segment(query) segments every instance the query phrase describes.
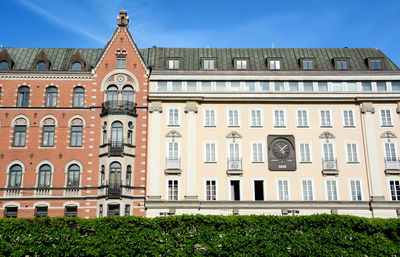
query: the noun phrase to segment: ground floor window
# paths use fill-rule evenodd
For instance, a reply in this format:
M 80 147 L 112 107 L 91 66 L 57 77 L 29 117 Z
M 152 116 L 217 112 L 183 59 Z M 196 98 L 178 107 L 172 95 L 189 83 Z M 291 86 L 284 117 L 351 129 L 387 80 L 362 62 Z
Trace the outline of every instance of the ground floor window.
M 108 207 L 107 216 L 120 216 L 120 205 L 118 204 L 109 204 Z
M 68 217 L 77 217 L 78 211 L 78 207 L 76 206 L 66 206 L 65 209 L 65 216 Z
M 36 206 L 35 209 L 35 217 L 47 217 L 48 215 L 48 207 L 46 206 Z
M 5 213 L 4 217 L 7 218 L 17 218 L 18 211 L 18 207 L 14 206 L 8 206 L 10 207 L 5 207 Z

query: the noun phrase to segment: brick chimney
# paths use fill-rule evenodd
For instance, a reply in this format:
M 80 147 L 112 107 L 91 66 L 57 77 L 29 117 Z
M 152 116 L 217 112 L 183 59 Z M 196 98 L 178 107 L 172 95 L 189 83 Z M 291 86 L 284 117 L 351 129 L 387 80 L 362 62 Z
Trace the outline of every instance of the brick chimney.
M 125 10 L 121 10 L 119 15 L 117 21 L 118 26 L 127 26 L 129 22 L 129 16 L 127 15 L 127 11 Z

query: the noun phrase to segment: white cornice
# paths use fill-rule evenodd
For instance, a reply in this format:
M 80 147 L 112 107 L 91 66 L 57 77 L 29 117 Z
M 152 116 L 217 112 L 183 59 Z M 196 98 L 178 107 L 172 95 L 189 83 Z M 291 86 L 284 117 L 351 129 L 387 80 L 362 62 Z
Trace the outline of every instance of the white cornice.
M 90 74 L 85 75 L 69 74 L 28 74 L 20 73 L 18 74 L 0 74 L 0 80 L 73 80 L 88 81 L 92 80 L 92 75 Z

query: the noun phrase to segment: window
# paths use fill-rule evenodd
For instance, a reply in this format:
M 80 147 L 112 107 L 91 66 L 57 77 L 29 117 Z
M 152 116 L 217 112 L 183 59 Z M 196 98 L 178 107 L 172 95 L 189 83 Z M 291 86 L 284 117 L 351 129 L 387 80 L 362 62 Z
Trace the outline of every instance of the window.
M 197 82 L 195 81 L 188 81 L 187 84 L 187 91 L 197 91 Z
M 4 217 L 7 218 L 17 218 L 18 216 L 18 207 L 16 206 L 8 206 L 6 207 L 5 208 L 5 212 Z
M 289 199 L 289 184 L 288 180 L 278 180 L 278 200 L 283 201 L 288 201 Z
M 353 127 L 355 126 L 354 119 L 354 114 L 353 110 L 343 110 L 343 126 L 346 127 Z
M 269 67 L 269 69 L 272 70 L 280 70 L 281 68 L 281 60 L 270 60 L 268 61 Z
M 208 109 L 204 110 L 204 126 L 207 127 L 215 127 L 216 125 L 216 110 L 212 109 Z
M 284 110 L 274 110 L 274 126 L 277 127 L 284 127 L 285 125 L 285 117 Z
M 216 69 L 216 60 L 214 59 L 203 59 L 203 69 L 206 70 L 212 70 Z
M 43 131 L 42 146 L 45 147 L 50 147 L 54 146 L 54 142 L 55 126 L 43 126 Z
M 230 183 L 230 188 L 231 200 L 236 201 L 240 201 L 241 197 L 240 188 L 240 181 L 238 180 L 231 180 Z
M 221 92 L 226 91 L 226 82 L 217 81 L 216 84 L 216 91 Z
M 342 82 L 332 82 L 332 91 L 343 91 L 343 87 Z
M 133 132 L 132 130 L 128 130 L 127 135 L 127 143 L 131 145 L 133 144 Z
M 213 201 L 217 200 L 216 195 L 216 181 L 214 180 L 206 180 L 206 200 L 209 201 Z
M 107 101 L 115 101 L 115 103 L 118 99 L 118 88 L 116 86 L 112 85 L 108 87 L 106 92 L 107 96 Z M 111 104 L 113 104 L 112 102 Z
M 118 204 L 108 204 L 107 216 L 120 216 L 120 205 Z
M 168 120 L 168 126 L 179 126 L 179 109 L 169 109 L 168 115 L 169 113 Z
M 180 81 L 173 81 L 172 84 L 172 91 L 182 91 L 182 82 Z
M 128 103 L 132 104 L 134 101 L 134 92 L 135 94 L 133 87 L 129 85 L 127 85 L 123 87 L 122 92 L 122 100 L 124 103 L 124 104 Z
M 68 167 L 67 182 L 67 187 L 79 187 L 80 183 L 80 168 L 78 165 L 74 164 Z
M 328 91 L 328 86 L 327 82 L 318 82 L 318 91 L 320 92 L 324 92 Z
M 240 82 L 235 81 L 237 82 L 231 82 L 230 90 L 233 91 L 240 91 Z
M 252 149 L 251 147 L 252 157 L 252 162 L 255 163 L 260 163 L 264 162 L 263 157 L 263 147 L 262 143 L 252 143 Z
M 359 180 L 352 180 L 350 181 L 351 199 L 353 201 L 362 201 L 361 183 Z
M 232 127 L 236 127 L 239 126 L 239 110 L 228 110 L 228 126 Z
M 349 63 L 347 59 L 336 59 L 335 61 L 336 69 L 341 70 L 348 70 L 349 66 Z
M 130 205 L 128 204 L 125 205 L 124 216 L 129 216 L 130 214 Z
M 3 61 L 5 60 L 1 61 L 0 62 L 0 70 L 8 70 L 9 68 L 8 61 Z
M 45 106 L 48 107 L 55 107 L 57 105 L 57 101 L 58 89 L 55 87 L 48 87 L 46 90 L 46 95 Z
M 300 127 L 308 127 L 308 111 L 306 110 L 297 110 L 297 126 Z
M 216 144 L 214 143 L 205 143 L 205 162 L 208 163 L 216 163 Z
M 111 142 L 116 143 L 122 143 L 123 141 L 123 125 L 120 121 L 116 121 L 112 123 L 111 128 Z
M 42 217 L 47 217 L 48 215 L 48 207 L 46 206 L 36 206 L 35 209 L 35 217 L 39 218 Z
M 330 110 L 320 110 L 320 126 L 323 127 L 330 127 L 332 126 L 331 121 L 331 115 Z
M 391 142 L 387 142 L 385 143 L 384 144 L 385 155 L 385 159 L 389 161 L 397 161 L 397 159 L 396 148 L 395 143 Z
M 369 59 L 369 68 L 373 70 L 381 70 L 383 69 L 382 60 L 383 59 Z
M 262 119 L 261 110 L 252 110 L 250 111 L 251 115 L 251 125 L 249 126 L 256 127 L 261 127 L 262 125 Z
M 16 125 L 14 129 L 14 133 L 13 144 L 14 147 L 23 147 L 25 146 L 26 132 L 26 126 L 24 125 Z
M 29 101 L 30 91 L 29 87 L 25 86 L 21 86 L 18 90 L 18 94 L 17 105 L 19 107 L 28 107 L 29 105 Z
M 69 206 L 65 206 L 65 216 L 68 217 L 77 217 L 78 211 L 78 207 L 73 205 L 67 205 Z
M 39 71 L 45 71 L 46 69 L 46 63 L 42 61 L 39 61 L 36 66 L 36 69 Z
M 248 60 L 244 59 L 239 59 L 235 60 L 235 68 L 238 70 L 244 70 L 248 69 Z
M 333 144 L 331 143 L 323 143 L 323 160 L 328 161 L 336 160 L 335 159 L 335 157 L 333 148 Z
M 126 66 L 126 58 L 124 57 L 118 57 L 117 60 L 117 69 L 124 69 Z
M 82 69 L 82 64 L 79 62 L 74 62 L 72 65 L 72 71 L 81 71 Z
M 83 87 L 75 87 L 73 91 L 73 102 L 72 106 L 75 107 L 83 107 L 84 105 L 84 103 L 85 91 Z
M 201 91 L 211 91 L 211 82 L 209 81 L 205 81 L 201 82 Z
M 381 126 L 393 126 L 391 116 L 391 110 L 389 109 L 382 109 L 381 111 L 380 109 L 381 122 Z
M 117 188 L 121 186 L 121 173 L 122 167 L 120 163 L 118 162 L 112 162 L 109 167 L 110 172 L 109 177 L 109 183 L 110 187 L 115 188 Z
M 38 187 L 50 187 L 51 183 L 51 168 L 49 165 L 45 164 L 41 166 L 40 166 L 39 170 Z
M 336 201 L 338 200 L 338 196 L 337 183 L 335 180 L 326 180 L 327 199 L 329 201 Z
M 389 183 L 391 198 L 394 201 L 400 201 L 400 181 L 398 180 L 390 180 Z
M 178 59 L 169 59 L 168 62 L 168 69 L 180 69 L 180 60 Z
M 392 81 L 392 91 L 400 91 L 400 81 Z M 378 83 L 385 84 L 385 86 L 387 85 L 386 84 L 385 82 L 377 82 L 378 85 Z M 387 88 L 385 87 L 385 89 Z
M 264 181 L 262 180 L 254 180 L 254 200 L 257 201 L 261 200 L 262 202 L 264 199 Z
M 312 201 L 314 200 L 313 193 L 313 185 L 311 180 L 302 180 L 302 187 L 303 201 Z
M 168 160 L 178 160 L 179 158 L 179 143 L 177 142 L 168 142 L 168 157 L 167 155 Z
M 304 91 L 310 92 L 313 91 L 313 82 L 303 82 L 303 85 Z
M 275 82 L 274 85 L 274 91 L 284 91 L 284 82 Z
M 229 143 L 229 161 L 239 161 L 240 159 L 240 147 L 239 143 Z
M 300 158 L 299 162 L 302 163 L 311 163 L 311 157 L 310 148 L 310 144 L 308 143 L 300 143 L 299 147 L 300 149 Z
M 264 82 L 260 82 L 260 90 L 263 91 L 268 91 L 270 90 L 270 86 L 269 82 L 263 81 Z
M 168 180 L 168 200 L 178 201 L 178 180 Z
M 131 165 L 129 165 L 127 166 L 126 175 L 126 184 L 127 186 L 131 186 L 132 170 Z
M 251 92 L 255 91 L 255 82 L 247 81 L 246 83 L 245 81 L 244 89 L 245 91 L 249 91 Z
M 377 91 L 387 91 L 387 89 L 386 82 L 383 82 L 379 81 L 381 82 L 376 82 L 377 87 Z M 399 86 L 398 90 L 393 90 L 393 81 L 392 83 L 392 91 L 399 91 L 400 89 L 400 83 Z
M 357 83 L 355 82 L 347 82 L 347 90 L 352 92 L 356 92 L 357 90 Z
M 305 59 L 301 61 L 303 70 L 313 70 L 315 65 L 315 61 L 313 60 L 307 59 Z
M 372 86 L 371 82 L 364 82 L 366 81 L 362 82 L 362 91 L 372 91 Z
M 289 82 L 289 91 L 299 91 L 299 87 L 298 82 Z
M 161 81 L 157 82 L 157 91 L 167 91 L 167 82 L 165 81 Z
M 8 187 L 13 188 L 17 188 L 21 187 L 22 177 L 22 168 L 20 165 L 16 164 L 12 166 L 11 167 L 9 173 L 9 180 Z
M 358 144 L 352 143 L 347 143 L 346 146 L 346 150 L 347 162 L 350 163 L 358 163 L 357 145 Z

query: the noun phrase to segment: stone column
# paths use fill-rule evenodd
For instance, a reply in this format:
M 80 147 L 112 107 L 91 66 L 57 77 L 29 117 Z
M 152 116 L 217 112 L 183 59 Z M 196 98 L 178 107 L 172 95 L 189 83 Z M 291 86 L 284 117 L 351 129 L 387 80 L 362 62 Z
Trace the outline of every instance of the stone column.
M 362 105 L 361 112 L 363 116 L 365 140 L 368 162 L 368 167 L 372 190 L 371 195 L 371 200 L 385 200 L 383 192 L 382 178 L 383 170 L 380 169 L 378 154 L 378 148 L 379 150 L 377 143 L 377 138 L 375 128 L 374 117 L 373 117 L 375 110 L 371 102 L 363 102 Z
M 161 166 L 160 168 L 161 160 L 160 146 L 161 138 L 161 117 L 162 109 L 161 102 L 151 102 L 149 109 L 149 134 L 148 138 L 149 142 L 148 147 L 148 163 L 147 186 L 147 190 L 148 200 L 161 200 L 160 188 Z
M 185 200 L 198 200 L 196 179 L 197 177 L 196 168 L 197 160 L 197 156 L 196 151 L 197 153 L 196 138 L 197 138 L 196 131 L 196 123 L 197 103 L 193 101 L 188 101 L 185 108 L 185 112 L 187 115 L 187 127 L 186 140 L 187 144 L 186 155 L 187 158 L 186 163 L 187 164 L 186 169 L 186 191 Z

